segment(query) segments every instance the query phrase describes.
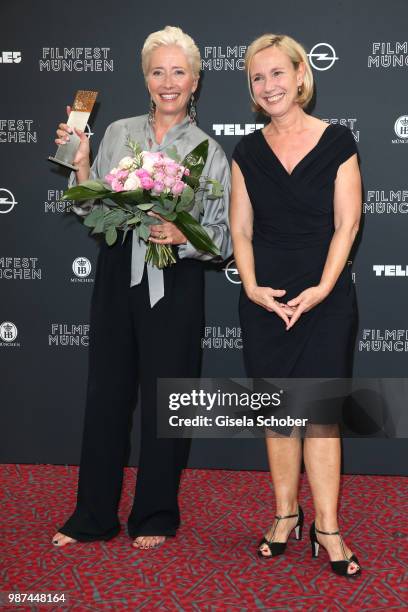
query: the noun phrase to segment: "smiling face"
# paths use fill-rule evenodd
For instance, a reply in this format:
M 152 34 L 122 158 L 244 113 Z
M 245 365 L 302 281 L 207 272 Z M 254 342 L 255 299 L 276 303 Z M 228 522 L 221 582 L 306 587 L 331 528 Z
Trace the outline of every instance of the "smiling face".
M 178 45 L 163 45 L 158 47 L 151 53 L 148 71 L 146 77 L 147 86 L 151 96 L 156 106 L 156 113 L 160 113 L 168 115 L 185 115 L 187 111 L 187 105 L 192 93 L 197 89 L 198 79 L 194 77 L 191 64 L 183 49 Z
M 255 54 L 252 59 L 250 67 L 250 79 L 254 100 L 270 116 L 281 116 L 287 113 L 292 106 L 297 103 L 298 93 L 298 88 L 303 82 L 305 67 L 301 62 L 296 70 L 288 55 L 275 46 L 271 46 Z

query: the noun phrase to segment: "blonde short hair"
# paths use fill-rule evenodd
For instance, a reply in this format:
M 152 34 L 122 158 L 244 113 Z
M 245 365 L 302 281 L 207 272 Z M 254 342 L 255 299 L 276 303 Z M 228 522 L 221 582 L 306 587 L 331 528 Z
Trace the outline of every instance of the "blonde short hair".
M 291 61 L 296 70 L 302 61 L 306 69 L 301 91 L 298 95 L 297 101 L 302 108 L 306 107 L 309 103 L 313 96 L 314 88 L 314 82 L 312 70 L 305 50 L 303 46 L 295 40 L 289 36 L 281 34 L 264 34 L 252 42 L 247 49 L 245 57 L 245 68 L 247 75 L 249 91 L 253 103 L 252 110 L 256 112 L 265 112 L 255 101 L 253 94 L 250 76 L 250 68 L 251 62 L 255 54 L 270 47 L 277 47 L 287 55 Z
M 199 78 L 201 66 L 201 58 L 199 49 L 192 38 L 178 27 L 166 26 L 164 29 L 151 33 L 146 39 L 143 46 L 141 55 L 142 59 L 142 68 L 145 79 L 146 79 L 149 67 L 150 57 L 153 51 L 158 47 L 168 45 L 178 45 L 184 52 L 191 65 L 194 78 Z

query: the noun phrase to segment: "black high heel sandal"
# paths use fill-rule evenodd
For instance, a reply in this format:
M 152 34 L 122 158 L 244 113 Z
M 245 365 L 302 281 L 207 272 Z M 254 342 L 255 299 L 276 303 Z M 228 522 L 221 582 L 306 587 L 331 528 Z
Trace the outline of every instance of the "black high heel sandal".
M 361 574 L 361 568 L 357 557 L 353 554 L 348 558 L 345 550 L 344 543 L 339 531 L 331 532 L 327 532 L 317 529 L 314 521 L 310 528 L 310 538 L 312 549 L 312 557 L 317 558 L 318 556 L 320 544 L 317 539 L 317 533 L 324 535 L 338 535 L 340 539 L 341 548 L 344 556 L 344 560 L 332 561 L 331 562 L 332 571 L 339 576 L 344 576 L 348 578 L 354 577 Z M 359 567 L 354 573 L 348 573 L 349 564 L 353 562 Z
M 265 537 L 258 543 L 258 556 L 265 559 L 275 557 L 284 553 L 288 542 L 272 542 L 277 527 L 280 520 L 298 517 L 297 523 L 294 527 L 296 540 L 302 540 L 302 535 L 304 519 L 304 515 L 301 506 L 299 505 L 297 514 L 283 516 L 277 515 L 274 517 L 277 519 L 272 534 L 270 541 Z M 271 554 L 264 555 L 260 549 L 265 543 Z

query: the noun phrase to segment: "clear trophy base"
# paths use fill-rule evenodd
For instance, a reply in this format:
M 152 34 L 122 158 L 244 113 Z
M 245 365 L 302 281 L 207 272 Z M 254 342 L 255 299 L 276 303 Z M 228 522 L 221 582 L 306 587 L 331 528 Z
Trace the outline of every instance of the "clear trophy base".
M 50 161 L 59 165 L 65 167 L 74 171 L 78 171 L 78 167 L 74 165 L 52 156 L 48 156 L 48 161 Z
M 97 96 L 97 92 L 85 90 L 78 90 L 76 94 L 72 108 L 67 121 L 67 125 L 71 128 L 69 139 L 59 146 L 54 156 L 49 156 L 47 160 L 72 170 L 77 171 L 78 167 L 73 164 L 74 160 L 81 142 L 80 138 L 76 132 L 77 129 L 84 133 L 88 120 Z

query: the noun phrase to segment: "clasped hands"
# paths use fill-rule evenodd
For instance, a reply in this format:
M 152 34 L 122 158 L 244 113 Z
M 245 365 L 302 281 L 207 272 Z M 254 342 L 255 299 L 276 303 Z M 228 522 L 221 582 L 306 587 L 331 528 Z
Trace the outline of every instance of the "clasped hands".
M 299 319 L 303 312 L 307 312 L 326 298 L 329 292 L 321 286 L 313 286 L 302 291 L 299 295 L 285 303 L 276 300 L 275 298 L 281 298 L 286 294 L 286 290 L 257 286 L 247 293 L 249 298 L 252 301 L 261 306 L 270 312 L 274 312 L 286 323 L 286 330 L 291 329 Z
M 163 222 L 159 224 L 150 225 L 150 234 L 149 241 L 158 244 L 170 244 L 177 245 L 186 243 L 187 239 L 184 234 L 180 231 L 174 223 L 168 221 L 156 213 L 150 211 L 147 215 L 157 218 Z

